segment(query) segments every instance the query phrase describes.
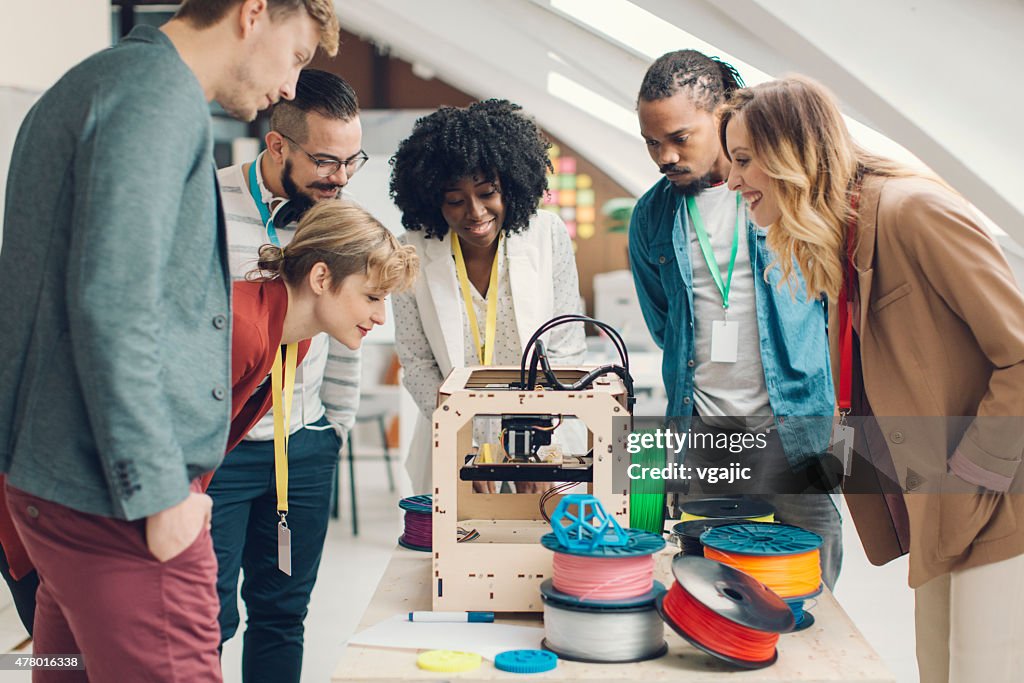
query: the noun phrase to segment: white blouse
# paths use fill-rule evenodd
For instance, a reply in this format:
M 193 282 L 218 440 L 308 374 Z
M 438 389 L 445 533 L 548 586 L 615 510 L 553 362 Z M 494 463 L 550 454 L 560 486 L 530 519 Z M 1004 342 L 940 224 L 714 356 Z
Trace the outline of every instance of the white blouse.
M 444 379 L 426 337 L 423 333 L 415 298 L 410 292 L 392 297 L 396 326 L 402 333 L 396 335 L 396 348 L 404 367 L 404 384 L 412 395 L 422 414 L 429 419 L 436 406 L 437 392 Z M 515 319 L 508 267 L 507 240 L 503 240 L 503 247 L 498 250 L 498 306 L 493 365 L 520 366 L 522 350 Z M 553 232 L 552 253 L 553 282 L 543 288 L 552 291 L 554 316 L 580 312 L 578 280 L 571 241 L 564 227 Z M 582 361 L 585 344 L 585 333 L 582 324 L 567 324 L 550 331 L 549 358 L 553 364 L 577 364 Z M 460 292 L 460 305 L 464 351 L 467 364 L 479 365 L 479 355 Z M 487 301 L 471 284 L 471 292 L 481 341 L 485 340 Z M 455 263 L 452 256 L 451 267 L 454 273 Z M 566 350 L 574 350 L 567 356 Z

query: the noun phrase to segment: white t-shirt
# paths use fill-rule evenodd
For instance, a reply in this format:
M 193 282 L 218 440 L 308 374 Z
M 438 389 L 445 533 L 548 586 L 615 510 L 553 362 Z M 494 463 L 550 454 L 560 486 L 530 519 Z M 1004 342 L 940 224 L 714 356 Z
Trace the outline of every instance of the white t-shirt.
M 738 323 L 738 344 L 737 363 L 711 362 L 712 322 L 726 319 L 722 296 L 706 263 L 691 217 L 689 235 L 693 282 L 695 350 L 694 404 L 698 413 L 707 418 L 726 417 L 749 419 L 706 420 L 720 427 L 755 430 L 771 424 L 771 411 L 761 358 L 753 276 L 751 264 L 745 206 L 737 207 L 737 195 L 723 183 L 704 191 L 695 198 L 724 284 L 728 278 L 729 264 L 738 211 L 740 215 L 739 241 L 729 295 L 728 320 Z

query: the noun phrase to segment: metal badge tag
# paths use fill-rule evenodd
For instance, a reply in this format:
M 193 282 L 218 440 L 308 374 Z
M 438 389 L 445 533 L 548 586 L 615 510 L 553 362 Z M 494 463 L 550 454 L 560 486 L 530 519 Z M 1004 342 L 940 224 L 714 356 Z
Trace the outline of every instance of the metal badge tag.
M 850 476 L 852 469 L 852 455 L 855 431 L 853 427 L 844 423 L 839 423 L 834 426 L 832 437 L 832 443 L 831 450 L 833 455 L 842 463 L 844 476 Z
M 280 571 L 289 576 L 292 574 L 291 565 L 291 532 L 283 518 L 278 525 L 277 542 L 278 554 L 278 566 Z

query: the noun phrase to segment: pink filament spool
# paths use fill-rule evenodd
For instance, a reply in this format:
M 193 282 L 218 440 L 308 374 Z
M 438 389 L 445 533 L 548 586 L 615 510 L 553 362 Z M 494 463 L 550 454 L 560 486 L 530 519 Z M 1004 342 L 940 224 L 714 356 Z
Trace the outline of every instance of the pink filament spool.
M 553 587 L 560 592 L 585 600 L 601 600 L 608 601 L 634 598 L 645 594 L 653 589 L 654 555 L 604 558 L 587 557 L 555 552 L 553 560 Z

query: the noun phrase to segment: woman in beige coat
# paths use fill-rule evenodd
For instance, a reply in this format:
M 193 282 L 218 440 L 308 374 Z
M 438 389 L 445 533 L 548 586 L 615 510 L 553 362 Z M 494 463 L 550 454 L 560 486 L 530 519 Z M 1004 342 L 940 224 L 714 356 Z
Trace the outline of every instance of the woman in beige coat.
M 1021 465 L 1024 439 L 1024 298 L 1001 252 L 969 204 L 943 182 L 863 151 L 852 142 L 834 99 L 823 87 L 807 79 L 790 78 L 739 91 L 723 109 L 721 140 L 733 163 L 728 185 L 744 195 L 758 224 L 768 227 L 768 243 L 779 257 L 776 265 L 786 277 L 800 267 L 810 291 L 828 296 L 832 359 L 840 405 L 852 405 L 875 418 L 904 497 L 910 528 L 910 585 L 916 589 L 917 652 L 921 681 L 1017 681 L 1024 670 L 1024 502 Z M 883 530 L 855 517 L 859 533 L 869 553 Z

